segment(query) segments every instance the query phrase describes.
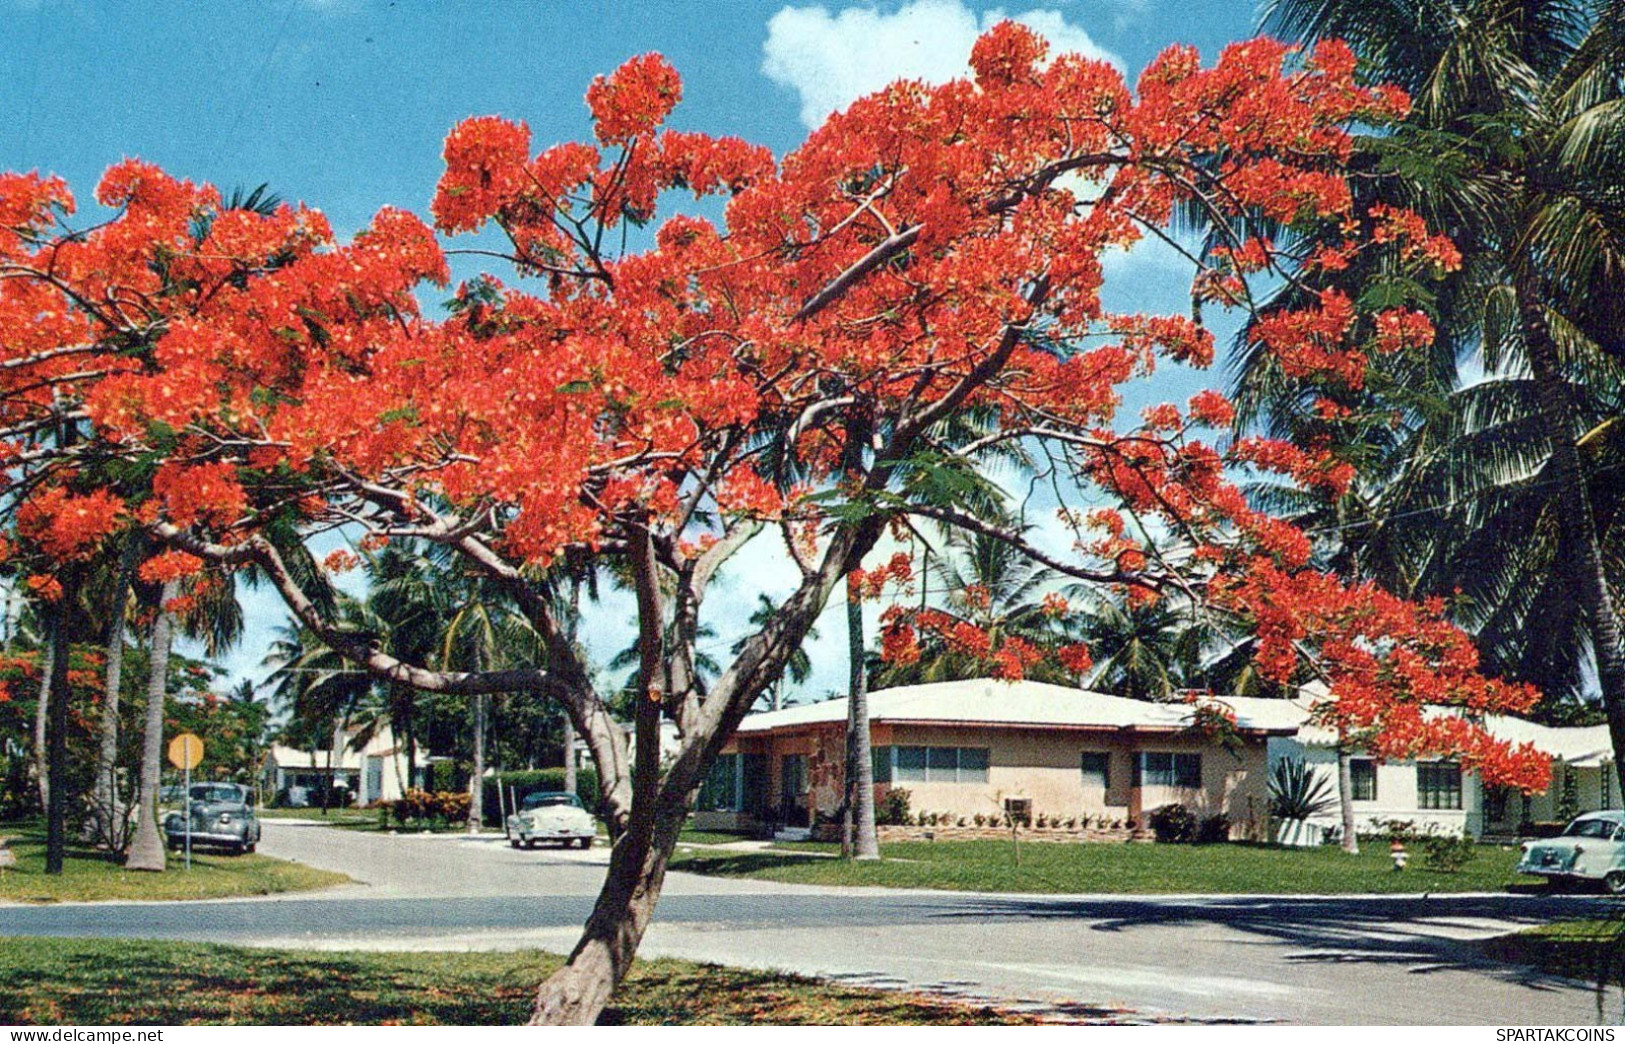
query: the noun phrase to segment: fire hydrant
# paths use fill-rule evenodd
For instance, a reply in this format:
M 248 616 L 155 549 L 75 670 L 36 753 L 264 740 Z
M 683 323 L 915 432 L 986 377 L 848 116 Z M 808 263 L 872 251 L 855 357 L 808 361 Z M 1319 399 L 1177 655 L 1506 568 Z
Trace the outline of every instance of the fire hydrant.
M 1390 853 L 1394 871 L 1401 871 L 1405 869 L 1408 859 L 1408 854 L 1403 844 L 1395 839 L 1390 846 Z

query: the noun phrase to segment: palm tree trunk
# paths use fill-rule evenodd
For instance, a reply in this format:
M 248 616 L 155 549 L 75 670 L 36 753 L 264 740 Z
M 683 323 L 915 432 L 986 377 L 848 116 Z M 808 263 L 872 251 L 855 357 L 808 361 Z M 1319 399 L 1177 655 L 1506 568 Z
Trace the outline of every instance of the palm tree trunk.
M 49 806 L 50 784 L 48 744 L 50 705 L 52 701 L 55 655 L 55 643 L 47 636 L 43 653 L 41 668 L 41 679 L 34 720 L 34 764 L 42 814 L 48 814 Z
M 111 851 L 120 851 L 125 840 L 124 831 L 120 829 L 122 799 L 116 780 L 119 731 L 119 718 L 125 627 L 125 604 L 129 585 L 121 569 L 111 607 L 106 648 L 105 686 L 100 727 L 100 739 L 94 796 L 94 813 L 96 817 L 100 842 Z
M 469 784 L 470 804 L 467 821 L 467 831 L 471 834 L 479 833 L 483 820 L 483 779 L 485 765 L 486 695 L 478 694 L 473 697 L 473 764 Z
M 633 957 L 650 921 L 663 886 L 667 864 L 687 814 L 687 806 L 682 801 L 657 807 L 648 842 L 639 844 L 638 831 L 625 832 L 613 848 L 606 880 L 581 938 L 566 964 L 540 985 L 532 1025 L 592 1025 L 632 965 Z
M 1522 333 L 1546 430 L 1551 442 L 1551 465 L 1560 507 L 1560 521 L 1563 543 L 1556 567 L 1564 571 L 1577 596 L 1589 626 L 1600 688 L 1620 783 L 1625 789 L 1625 641 L 1622 637 L 1618 614 L 1606 577 L 1597 528 L 1573 430 L 1574 410 L 1540 298 L 1525 276 L 1516 286 Z
M 857 596 L 857 585 L 849 574 L 846 610 L 849 653 L 849 700 L 846 745 L 845 793 L 843 798 L 842 857 L 869 860 L 879 859 L 874 803 L 873 770 L 864 655 L 865 649 L 861 603 Z
M 1352 763 L 1351 752 L 1345 743 L 1337 748 L 1338 768 L 1338 785 L 1342 830 L 1342 851 L 1356 856 L 1359 852 L 1353 801 Z
M 46 778 L 49 786 L 49 797 L 46 803 L 47 833 L 45 874 L 59 875 L 64 872 L 66 845 L 67 786 L 66 779 L 68 710 L 69 698 L 68 671 L 70 652 L 66 619 L 69 595 L 65 591 L 50 611 L 50 641 L 52 649 L 50 687 L 54 698 L 50 701 Z
M 166 850 L 158 819 L 158 798 L 161 782 L 163 739 L 168 663 L 171 640 L 171 619 L 162 607 L 178 596 L 178 583 L 174 580 L 165 583 L 160 596 L 160 608 L 152 630 L 145 727 L 139 789 L 136 832 L 125 864 L 127 869 L 160 872 L 166 867 Z M 189 804 L 190 795 L 184 795 L 183 808 Z

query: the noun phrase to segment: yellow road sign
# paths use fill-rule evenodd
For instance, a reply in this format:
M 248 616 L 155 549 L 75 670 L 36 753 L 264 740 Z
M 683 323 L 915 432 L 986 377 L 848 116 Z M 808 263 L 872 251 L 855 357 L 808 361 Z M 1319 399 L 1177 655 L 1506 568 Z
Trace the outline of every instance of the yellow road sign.
M 175 767 L 184 770 L 195 768 L 202 760 L 204 749 L 202 740 L 194 734 L 186 733 L 174 737 L 168 748 L 168 758 Z

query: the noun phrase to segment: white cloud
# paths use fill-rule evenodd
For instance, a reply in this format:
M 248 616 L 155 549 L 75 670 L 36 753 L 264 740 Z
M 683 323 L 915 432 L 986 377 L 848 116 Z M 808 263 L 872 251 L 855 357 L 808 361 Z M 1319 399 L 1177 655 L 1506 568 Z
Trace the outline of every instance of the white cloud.
M 796 89 L 801 99 L 801 120 L 809 127 L 817 127 L 829 114 L 901 77 L 941 83 L 966 73 L 972 45 L 982 32 L 1008 17 L 1000 8 L 977 14 L 959 0 L 914 0 L 888 14 L 871 7 L 850 7 L 833 14 L 825 6 L 784 7 L 769 20 L 762 72 L 775 82 Z M 1048 39 L 1052 54 L 1075 52 L 1122 67 L 1122 60 L 1097 45 L 1085 30 L 1072 24 L 1059 11 L 1039 9 L 1012 16 Z

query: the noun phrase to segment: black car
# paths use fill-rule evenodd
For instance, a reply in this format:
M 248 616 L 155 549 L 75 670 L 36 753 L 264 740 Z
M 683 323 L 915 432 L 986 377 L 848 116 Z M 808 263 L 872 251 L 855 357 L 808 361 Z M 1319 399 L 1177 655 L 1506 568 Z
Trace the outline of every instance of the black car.
M 173 850 L 185 846 L 187 833 L 187 816 L 191 821 L 191 841 L 194 846 L 221 847 L 232 853 L 254 852 L 261 835 L 261 825 L 255 813 L 253 791 L 243 785 L 217 782 L 192 784 L 187 810 L 169 812 L 163 823 L 167 842 Z

